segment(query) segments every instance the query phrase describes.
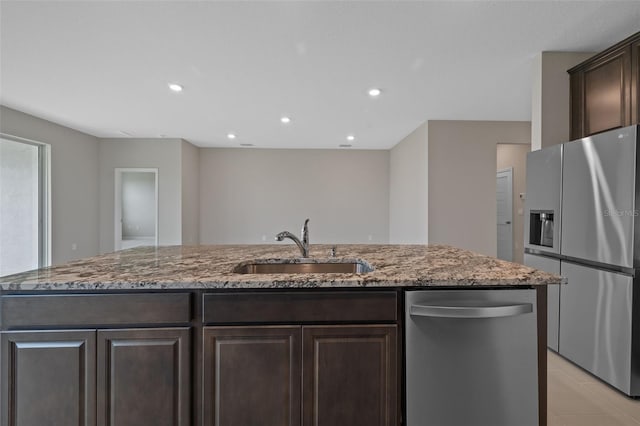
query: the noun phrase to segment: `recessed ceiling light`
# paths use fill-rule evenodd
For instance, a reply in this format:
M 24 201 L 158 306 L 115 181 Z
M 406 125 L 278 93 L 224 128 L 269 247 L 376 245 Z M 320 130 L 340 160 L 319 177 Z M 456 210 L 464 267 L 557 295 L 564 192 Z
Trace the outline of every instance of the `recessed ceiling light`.
M 376 97 L 380 95 L 381 94 L 381 90 L 377 88 L 373 88 L 368 91 L 369 96 L 374 97 Z
M 228 139 L 235 139 L 236 137 L 236 135 L 232 133 L 228 133 L 227 135 Z
M 175 92 L 179 92 L 183 91 L 183 86 L 179 84 L 175 83 L 169 83 L 168 86 L 170 89 L 171 90 Z
M 287 124 L 291 122 L 291 121 L 290 117 L 284 116 L 282 117 L 281 117 L 280 121 L 285 124 Z
M 246 147 L 250 147 L 254 146 L 254 144 L 248 143 L 241 143 L 240 146 Z
M 349 141 L 353 141 L 355 140 L 355 136 L 351 135 L 348 135 L 346 139 Z
M 339 147 L 342 148 L 349 148 L 353 146 L 350 144 L 340 144 Z

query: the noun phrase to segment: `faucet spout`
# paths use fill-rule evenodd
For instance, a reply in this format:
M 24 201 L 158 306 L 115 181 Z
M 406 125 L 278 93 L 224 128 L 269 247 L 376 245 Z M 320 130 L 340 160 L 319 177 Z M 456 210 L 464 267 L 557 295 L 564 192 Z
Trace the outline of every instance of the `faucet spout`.
M 301 252 L 302 258 L 309 258 L 309 236 L 308 225 L 309 219 L 306 219 L 303 226 L 301 234 L 302 238 L 302 241 L 294 235 L 288 231 L 284 231 L 277 234 L 275 238 L 278 241 L 282 241 L 285 239 L 290 239 L 296 243 Z

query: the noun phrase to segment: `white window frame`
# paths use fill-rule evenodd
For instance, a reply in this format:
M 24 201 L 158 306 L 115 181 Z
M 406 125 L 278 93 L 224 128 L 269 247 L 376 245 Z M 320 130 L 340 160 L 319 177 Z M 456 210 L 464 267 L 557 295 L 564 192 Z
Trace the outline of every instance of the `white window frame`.
M 21 143 L 36 146 L 38 149 L 38 166 L 39 172 L 38 193 L 39 197 L 38 204 L 38 266 L 41 268 L 51 265 L 52 250 L 51 201 L 51 149 L 50 145 L 40 142 L 0 132 L 0 138 L 13 142 Z

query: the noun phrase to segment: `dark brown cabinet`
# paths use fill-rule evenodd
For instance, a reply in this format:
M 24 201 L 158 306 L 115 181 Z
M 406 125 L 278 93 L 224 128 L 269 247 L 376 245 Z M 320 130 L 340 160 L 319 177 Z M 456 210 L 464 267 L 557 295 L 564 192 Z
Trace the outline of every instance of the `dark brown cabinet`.
M 400 321 L 397 290 L 359 290 L 330 291 L 221 291 L 82 294 L 0 294 L 0 377 L 0 426 L 147 426 L 398 426 L 400 422 L 400 396 L 401 348 L 398 340 Z
M 172 328 L 158 329 L 142 329 L 62 331 L 19 331 L 2 333 L 2 426 L 32 426 L 53 425 L 110 426 L 147 425 L 187 426 L 191 423 L 190 386 L 190 328 Z
M 632 118 L 632 122 L 640 124 L 640 39 L 635 41 L 631 45 L 631 68 L 632 72 L 631 81 L 631 98 Z
M 166 426 L 190 426 L 190 374 L 190 328 L 160 328 L 153 329 L 97 330 L 97 426 L 138 426 L 143 425 Z
M 204 425 L 211 426 L 255 425 L 260 426 L 397 426 L 397 334 L 395 325 L 324 325 L 320 326 L 270 326 L 204 327 Z
M 640 32 L 585 61 L 568 71 L 570 75 L 571 116 L 570 131 L 570 139 L 576 139 L 616 128 L 640 123 L 638 115 L 638 76 L 640 72 L 638 65 L 638 43 L 640 39 Z
M 300 426 L 301 340 L 301 330 L 299 326 L 272 326 L 254 327 L 242 326 L 240 327 L 207 327 L 203 329 L 204 353 L 204 424 L 208 426 Z
M 335 292 L 288 291 L 284 292 L 235 292 L 203 294 L 203 393 L 202 401 L 204 426 L 399 426 L 399 383 L 398 304 L 397 293 L 388 291 L 347 291 Z
M 6 426 L 78 425 L 83 426 L 95 425 L 95 396 L 96 336 L 95 331 L 65 331 L 3 332 L 1 341 L 2 379 L 1 425 Z
M 337 325 L 335 326 L 313 326 L 303 327 L 303 426 L 391 426 L 397 424 L 397 357 L 396 325 Z
M 131 425 L 188 426 L 192 423 L 192 400 L 191 293 L 45 294 L 0 295 L 1 364 L 2 387 L 0 391 L 0 426 L 68 426 L 127 426 Z

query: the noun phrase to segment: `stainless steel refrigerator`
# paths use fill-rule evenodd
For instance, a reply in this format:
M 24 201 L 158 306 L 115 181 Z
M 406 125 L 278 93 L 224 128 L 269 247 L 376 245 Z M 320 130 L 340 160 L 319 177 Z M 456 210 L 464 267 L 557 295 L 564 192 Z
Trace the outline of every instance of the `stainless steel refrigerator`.
M 560 275 L 560 252 L 561 220 L 562 163 L 563 145 L 556 145 L 545 149 L 531 152 L 527 155 L 526 176 L 527 186 L 525 200 L 525 243 L 524 264 L 551 273 Z M 548 315 L 547 319 L 548 329 L 548 347 L 558 352 L 559 309 L 560 286 L 548 286 Z M 552 221 L 551 240 L 547 234 L 543 239 L 543 231 L 549 232 L 549 224 L 545 225 L 544 221 Z
M 560 205 L 553 206 L 560 211 L 553 216 L 554 238 L 553 248 L 542 245 L 543 221 L 537 212 L 545 210 L 547 206 L 536 204 L 540 193 L 551 190 L 540 188 L 538 175 L 545 172 L 532 162 L 527 174 L 532 180 L 527 190 L 526 214 L 529 221 L 529 229 L 525 228 L 527 263 L 533 266 L 542 259 L 560 265 L 560 273 L 568 279 L 568 285 L 559 286 L 557 325 L 550 325 L 549 339 L 557 331 L 557 351 L 563 356 L 630 396 L 640 396 L 640 214 L 640 150 L 638 146 L 639 126 L 629 126 L 563 144 L 560 148 L 552 147 L 560 152 Z M 556 236 L 559 250 L 555 251 Z M 559 190 L 554 186 L 554 194 Z M 541 236 L 535 234 L 539 229 Z

